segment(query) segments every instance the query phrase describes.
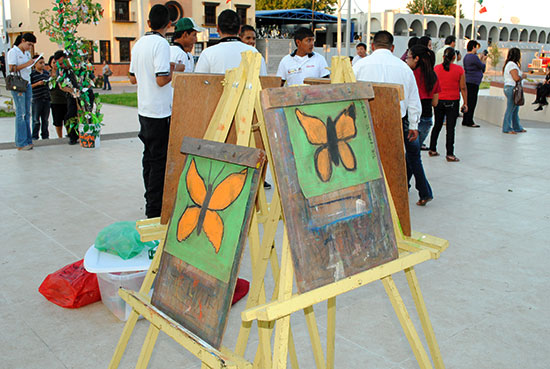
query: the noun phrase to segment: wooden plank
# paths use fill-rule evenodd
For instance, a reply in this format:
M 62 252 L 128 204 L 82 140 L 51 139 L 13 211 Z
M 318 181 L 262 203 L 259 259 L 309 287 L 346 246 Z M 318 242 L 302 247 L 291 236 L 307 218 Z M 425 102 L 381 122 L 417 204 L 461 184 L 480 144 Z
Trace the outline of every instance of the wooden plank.
M 207 343 L 164 313 L 150 304 L 149 298 L 143 296 L 137 292 L 132 291 L 121 288 L 119 292 L 120 297 L 125 301 L 138 313 L 157 327 L 195 356 L 210 367 L 214 369 L 239 368 L 252 369 L 252 364 L 241 358 L 231 353 L 231 351 L 224 348 L 218 350 L 212 347 Z
M 267 89 L 268 94 L 262 94 L 262 106 L 264 109 L 278 108 L 290 106 L 298 106 L 316 103 L 324 103 L 336 101 L 343 101 L 374 98 L 374 93 L 370 82 L 359 82 L 354 84 L 339 84 L 325 85 L 312 94 L 311 86 L 295 86 L 288 88 Z
M 260 172 L 266 156 L 260 150 L 220 143 L 207 143 L 203 140 L 193 139 L 194 150 L 206 156 L 191 155 L 187 156 L 188 165 L 182 173 L 173 217 L 170 222 L 152 300 L 154 305 L 214 347 L 219 347 L 227 323 L 227 319 L 236 282 L 242 253 L 245 245 L 252 213 L 254 212 Z M 225 153 L 230 153 L 233 148 L 237 156 L 228 163 L 211 159 L 220 155 L 225 158 Z M 253 168 L 246 169 L 246 166 L 235 164 L 242 163 L 256 163 Z M 215 191 L 223 185 L 223 192 Z M 233 176 L 233 180 L 227 182 Z
M 215 111 L 224 89 L 222 83 L 225 79 L 225 75 L 213 74 L 196 74 L 182 73 L 176 75 L 172 83 L 174 90 L 174 96 L 166 168 L 161 219 L 161 224 L 167 224 L 171 216 L 176 195 L 180 175 L 184 165 L 185 155 L 180 152 L 181 144 L 184 137 L 203 138 L 209 123 Z M 262 88 L 277 87 L 281 85 L 281 78 L 273 76 L 260 77 Z M 226 143 L 236 144 L 236 130 L 232 126 Z M 259 135 L 256 131 L 256 142 L 260 144 L 261 140 Z
M 242 312 L 241 317 L 243 321 L 261 320 L 268 321 L 276 320 L 282 317 L 328 299 L 350 291 L 389 275 L 394 274 L 407 268 L 431 259 L 430 251 L 426 250 L 422 250 L 414 253 L 401 256 L 397 259 L 377 267 L 343 279 L 332 284 L 324 286 L 308 292 L 294 295 L 290 300 L 284 301 L 274 301 Z
M 181 151 L 184 154 L 190 154 L 230 163 L 241 165 L 253 168 L 260 168 L 266 160 L 266 156 L 264 152 L 253 148 L 222 143 L 190 137 L 185 137 L 182 142 Z
M 264 105 L 264 113 L 271 149 L 278 153 L 273 162 L 277 176 L 286 225 L 290 239 L 297 287 L 301 293 L 338 280 L 342 278 L 382 264 L 397 257 L 397 250 L 390 209 L 367 104 L 364 99 L 345 101 L 335 101 L 316 104 L 309 98 L 310 104 L 299 108 L 268 108 Z M 349 132 L 355 132 L 351 138 L 344 140 L 345 152 L 353 163 L 353 168 L 346 168 L 336 160 L 342 155 L 337 147 L 324 164 L 330 174 L 327 179 L 320 176 L 318 153 L 335 144 L 328 140 L 332 120 L 338 120 L 342 131 L 345 123 Z M 335 85 L 299 87 L 304 95 L 317 97 L 321 101 L 326 101 L 330 96 L 348 95 L 348 84 Z M 311 129 L 317 129 L 319 137 L 325 137 L 326 143 L 312 144 L 304 133 L 306 129 L 300 120 L 300 114 L 315 123 L 305 123 Z M 266 103 L 274 89 L 268 89 L 261 92 L 262 102 Z M 295 95 L 295 88 L 283 88 L 291 96 Z

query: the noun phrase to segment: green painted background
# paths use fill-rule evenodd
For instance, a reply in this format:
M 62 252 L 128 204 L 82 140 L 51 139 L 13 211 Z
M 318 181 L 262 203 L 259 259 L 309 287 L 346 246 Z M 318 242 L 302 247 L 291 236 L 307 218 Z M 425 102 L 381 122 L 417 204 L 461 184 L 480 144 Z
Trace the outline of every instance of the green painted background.
M 305 197 L 309 198 L 336 191 L 340 189 L 371 181 L 381 177 L 372 129 L 371 131 L 370 117 L 363 101 L 358 100 L 353 102 L 356 108 L 356 121 L 357 133 L 356 137 L 348 141 L 356 157 L 357 167 L 356 171 L 347 171 L 340 162 L 339 166 L 332 165 L 332 176 L 328 182 L 323 182 L 317 175 L 314 163 L 314 154 L 319 146 L 310 144 L 305 133 L 296 116 L 295 111 L 296 107 L 289 107 L 284 109 L 287 120 L 290 138 L 293 149 L 299 183 Z M 317 117 L 326 123 L 329 116 L 334 120 L 340 112 L 347 108 L 352 101 L 327 103 L 302 106 L 298 107 L 303 113 Z
M 208 186 L 209 182 L 208 175 L 212 163 L 211 182 L 222 169 L 223 172 L 214 183 L 214 187 L 230 174 L 242 171 L 246 167 L 205 158 L 189 155 L 180 178 L 174 212 L 168 230 L 165 247 L 166 252 L 188 263 L 210 275 L 226 283 L 229 282 L 232 267 L 245 215 L 247 202 L 250 194 L 254 170 L 249 168 L 243 189 L 238 198 L 227 209 L 217 212 L 224 222 L 224 231 L 220 249 L 218 255 L 203 230 L 197 237 L 196 228 L 187 239 L 181 242 L 177 241 L 177 228 L 179 219 L 187 207 L 194 205 L 187 190 L 186 181 L 186 175 L 192 160 L 195 159 L 197 170 Z

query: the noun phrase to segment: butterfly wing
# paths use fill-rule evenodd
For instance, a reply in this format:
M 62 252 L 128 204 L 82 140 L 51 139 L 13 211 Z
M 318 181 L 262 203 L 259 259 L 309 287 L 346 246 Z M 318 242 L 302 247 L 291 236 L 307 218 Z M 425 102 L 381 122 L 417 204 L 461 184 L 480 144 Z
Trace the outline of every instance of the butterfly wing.
M 197 226 L 200 212 L 200 208 L 195 206 L 191 206 L 186 209 L 180 218 L 178 222 L 177 231 L 177 239 L 180 243 L 189 237 L 189 236 Z
M 236 200 L 242 191 L 247 175 L 247 170 L 246 168 L 239 172 L 230 174 L 221 182 L 214 189 L 208 205 L 209 210 L 223 210 Z
M 357 165 L 356 159 L 354 153 L 352 149 L 348 143 L 344 141 L 338 141 L 338 150 L 339 156 L 343 165 L 346 170 L 351 171 L 355 170 Z
M 324 123 L 319 119 L 313 116 L 308 115 L 304 113 L 301 110 L 297 109 L 295 111 L 298 121 L 302 127 L 305 133 L 310 144 L 317 145 L 326 145 L 328 140 L 327 135 L 327 129 Z
M 328 146 L 322 146 L 316 150 L 314 158 L 315 168 L 318 176 L 323 182 L 327 182 L 331 178 L 332 170 L 332 165 L 330 156 Z
M 195 159 L 193 159 L 188 170 L 186 177 L 187 190 L 192 200 L 196 205 L 201 206 L 203 203 L 206 196 L 206 188 L 204 180 L 200 175 L 197 170 L 196 166 Z
M 211 243 L 214 248 L 216 253 L 218 253 L 220 248 L 223 237 L 224 229 L 224 225 L 222 219 L 215 211 L 207 210 L 206 211 L 203 224 L 203 229 L 208 239 Z
M 357 131 L 355 123 L 356 117 L 356 112 L 355 105 L 353 102 L 350 106 L 345 109 L 339 114 L 335 120 L 336 139 L 339 141 L 345 141 L 351 139 L 357 135 Z

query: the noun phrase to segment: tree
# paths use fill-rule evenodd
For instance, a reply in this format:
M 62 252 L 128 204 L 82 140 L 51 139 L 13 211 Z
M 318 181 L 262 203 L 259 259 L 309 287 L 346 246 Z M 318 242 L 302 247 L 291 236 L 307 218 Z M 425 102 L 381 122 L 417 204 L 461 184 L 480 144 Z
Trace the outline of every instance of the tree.
M 407 8 L 411 14 L 434 14 L 454 16 L 456 15 L 456 0 L 412 0 L 407 4 Z M 462 18 L 465 16 L 462 12 L 462 5 L 460 12 L 460 17 Z
M 490 65 L 496 70 L 497 67 L 502 59 L 502 56 L 497 43 L 493 42 L 489 48 L 488 53 L 488 58 L 490 61 Z
M 58 84 L 62 87 L 72 87 L 77 100 L 78 115 L 68 121 L 71 129 L 80 129 L 84 133 L 88 133 L 96 137 L 98 137 L 104 116 L 100 112 L 101 105 L 98 98 L 92 105 L 88 91 L 90 88 L 94 87 L 92 67 L 89 61 L 91 53 L 89 42 L 76 34 L 80 24 L 92 24 L 96 25 L 103 16 L 103 10 L 101 5 L 90 0 L 56 0 L 52 9 L 45 9 L 39 13 L 38 23 L 40 31 L 45 33 L 49 36 L 51 41 L 57 44 L 65 50 L 71 71 L 76 78 L 77 86 L 73 86 L 69 79 L 68 72 L 58 66 L 59 75 L 51 77 L 50 84 L 52 88 Z M 97 51 L 97 47 L 93 46 L 94 51 Z
M 312 0 L 256 0 L 256 10 L 265 10 L 288 9 L 301 9 L 303 8 L 308 9 L 312 9 Z M 323 12 L 331 14 L 335 12 L 337 0 L 314 0 L 314 10 Z

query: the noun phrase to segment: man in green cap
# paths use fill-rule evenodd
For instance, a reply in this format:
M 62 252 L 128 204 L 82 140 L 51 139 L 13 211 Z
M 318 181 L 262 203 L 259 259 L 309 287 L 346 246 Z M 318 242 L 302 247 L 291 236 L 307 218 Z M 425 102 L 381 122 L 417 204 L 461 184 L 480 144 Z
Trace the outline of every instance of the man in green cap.
M 176 64 L 184 64 L 184 72 L 188 73 L 192 73 L 194 69 L 194 60 L 191 52 L 197 40 L 197 32 L 202 32 L 203 28 L 199 27 L 192 18 L 181 18 L 174 24 L 175 30 L 173 37 L 173 45 L 170 47 L 171 55 L 170 61 Z M 181 70 L 178 67 L 177 70 Z

